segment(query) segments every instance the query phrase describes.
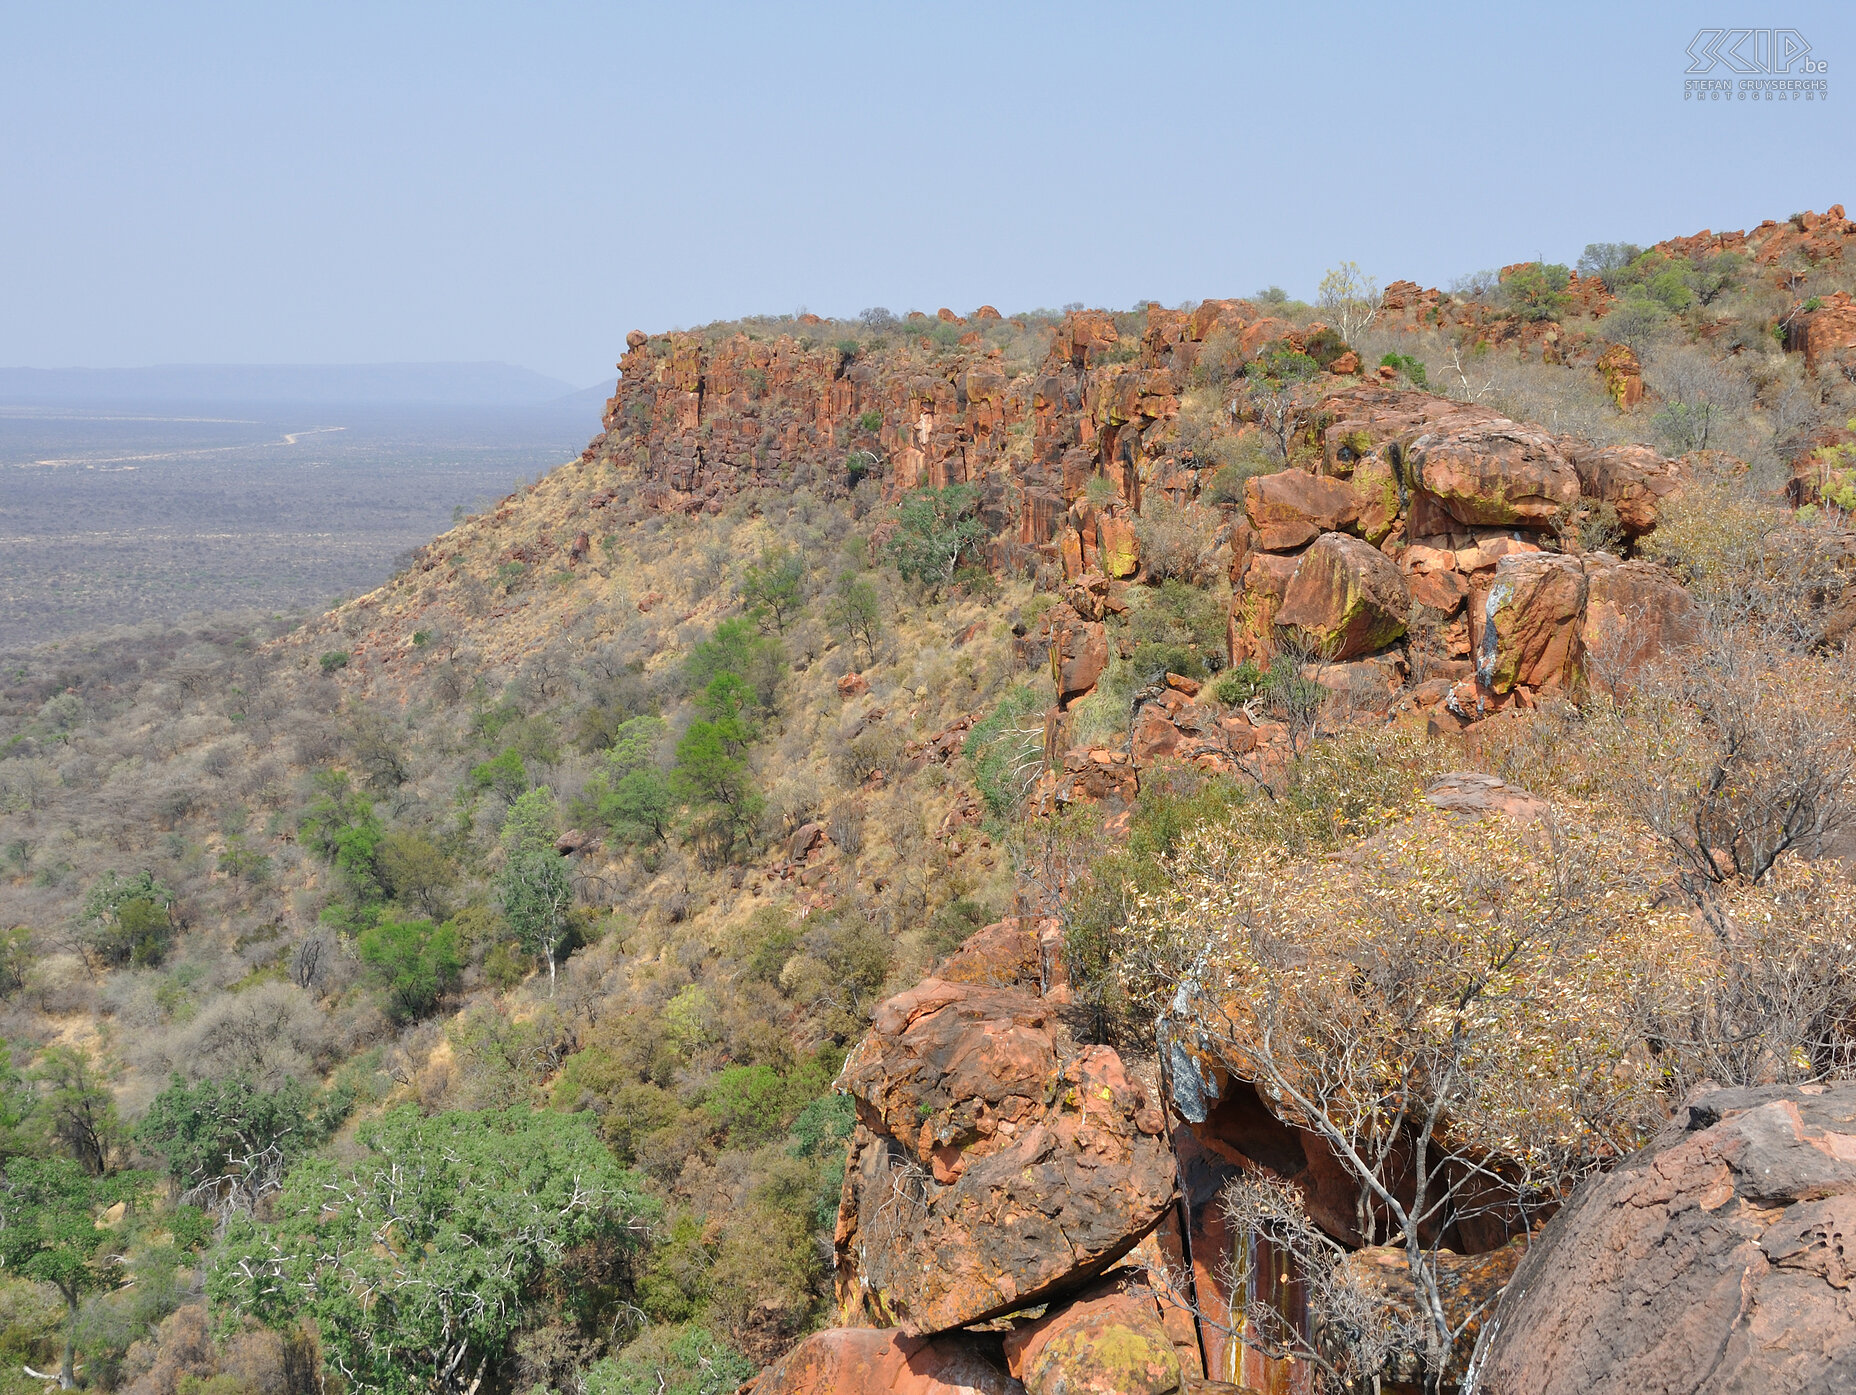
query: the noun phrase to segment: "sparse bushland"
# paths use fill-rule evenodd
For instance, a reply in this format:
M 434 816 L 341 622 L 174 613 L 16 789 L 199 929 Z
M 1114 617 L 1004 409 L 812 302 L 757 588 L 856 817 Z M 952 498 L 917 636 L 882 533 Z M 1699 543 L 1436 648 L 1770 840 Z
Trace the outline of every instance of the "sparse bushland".
M 106 1181 L 145 1165 L 162 1179 L 135 1223 L 108 1234 L 132 1287 L 83 1298 L 76 1353 L 92 1382 L 119 1385 L 165 1369 L 309 1392 L 319 1363 L 381 1385 L 371 1352 L 418 1336 L 352 1326 L 337 1345 L 292 1321 L 213 1341 L 194 1322 L 219 1228 L 269 1216 L 397 1108 L 477 1111 L 492 1130 L 537 1107 L 579 1118 L 643 1200 L 616 1245 L 572 1238 L 508 1326 L 431 1356 L 432 1371 L 499 1388 L 635 1382 L 749 1371 L 819 1318 L 849 1115 L 828 1090 L 839 1060 L 877 1004 L 1010 902 L 1004 851 L 972 847 L 954 864 L 937 831 L 966 796 L 949 770 L 901 765 L 903 745 L 991 707 L 1023 675 L 1002 613 L 1028 596 L 1020 582 L 980 599 L 944 566 L 927 587 L 855 547 L 891 510 L 799 490 L 712 520 L 616 519 L 592 565 L 553 592 L 520 588 L 508 600 L 536 611 L 537 640 L 496 661 L 474 646 L 482 619 L 420 620 L 419 674 L 394 694 L 362 691 L 353 672 L 272 642 L 270 631 L 228 628 L 20 656 L 7 670 L 0 770 L 37 772 L 5 814 L 5 1031 L 30 1069 L 7 1077 L 9 1151 L 63 1158 Z M 41 1367 L 59 1361 L 67 1315 L 13 1285 L 7 1341 Z M 825 881 L 779 878 L 787 838 L 814 821 L 826 827 Z M 462 560 L 454 599 L 504 565 L 466 540 L 488 524 L 473 519 L 447 553 Z M 722 557 L 722 580 L 689 593 L 686 558 Z M 696 612 L 640 612 L 635 597 L 685 593 Z M 855 668 L 871 692 L 841 699 L 836 680 Z M 554 847 L 570 831 L 592 847 L 565 858 Z M 256 1334 L 278 1345 L 253 1367 Z M 215 1288 L 220 1314 L 246 1300 Z
M 599 461 L 577 462 L 446 536 L 392 586 L 283 636 L 273 627 L 203 627 L 20 655 L 0 688 L 0 1014 L 17 1066 L 0 1076 L 0 1150 L 108 1184 L 148 1171 L 146 1198 L 119 1219 L 79 1205 L 90 1265 L 133 1283 L 79 1297 L 76 1350 L 97 1387 L 309 1395 L 323 1370 L 363 1389 L 721 1391 L 828 1316 L 830 1241 L 853 1113 L 830 1085 L 877 1005 L 1009 907 L 1062 924 L 1077 1027 L 1143 1066 L 1188 1012 L 1201 1049 L 1270 1088 L 1284 1112 L 1334 1144 L 1358 1189 L 1360 1235 L 1406 1248 L 1410 1299 L 1398 1313 L 1354 1289 L 1285 1192 L 1230 1193 L 1230 1214 L 1301 1250 L 1312 1302 L 1358 1340 L 1316 1352 L 1331 1383 L 1376 1374 L 1399 1345 L 1441 1382 L 1453 1331 L 1438 1320 L 1436 1254 L 1452 1224 L 1542 1213 L 1698 1081 L 1820 1080 L 1850 1071 L 1851 902 L 1830 861 L 1850 829 L 1851 675 L 1825 628 L 1849 571 L 1834 498 L 1797 515 L 1775 491 L 1822 423 L 1856 415 L 1846 388 L 1778 360 L 1771 298 L 1740 265 L 1640 266 L 1638 253 L 1594 255 L 1593 269 L 1631 292 L 1607 320 L 1562 327 L 1601 335 L 1634 306 L 1650 400 L 1626 414 L 1590 369 L 1548 360 L 1537 339 L 1568 283 L 1464 288 L 1489 336 L 1397 327 L 1340 283 L 1322 308 L 1269 303 L 1304 335 L 1246 356 L 1228 333 L 1203 344 L 1173 428 L 1184 470 L 1142 494 L 1140 580 L 1115 593 L 1102 681 L 1067 714 L 1069 740 L 1126 747 L 1134 700 L 1170 671 L 1289 731 L 1289 758 L 1220 775 L 1151 767 L 1122 826 L 1083 804 L 1031 815 L 1054 693 L 1032 630 L 1060 586 L 981 571 L 997 478 L 886 498 L 870 413 L 843 425 L 844 468 L 719 497 L 701 514 L 650 511 Z M 1350 345 L 1365 364 L 1567 434 L 1730 450 L 1636 543 L 1599 510 L 1566 523 L 1557 546 L 1628 546 L 1677 570 L 1705 608 L 1703 660 L 1634 674 L 1626 653 L 1594 649 L 1574 700 L 1482 724 L 1472 750 L 1354 725 L 1313 652 L 1225 669 L 1229 524 L 1250 477 L 1316 458 L 1304 413 Z M 879 351 L 933 366 L 974 333 L 1015 373 L 1041 360 L 1054 321 L 948 323 L 872 314 L 856 326 L 751 320 L 700 336 L 799 334 L 847 364 Z M 1551 817 L 1526 828 L 1439 816 L 1421 798 L 1432 776 L 1479 763 L 1552 801 Z M 38 1364 L 58 1361 L 71 1310 L 47 1289 L 0 1283 L 0 1348 Z M 554 1219 L 475 1213 L 505 1266 L 487 1286 L 437 1201 L 546 1197 Z M 360 1223 L 375 1178 L 405 1159 L 419 1185 L 405 1218 L 431 1270 Z M 321 1194 L 354 1268 L 338 1275 L 296 1245 Z M 1144 315 L 1120 315 L 1109 363 L 1133 363 Z M 1031 458 L 1030 422 L 1004 431 L 1003 469 Z M 1122 497 L 1100 473 L 1082 490 L 1099 507 Z M 445 1300 L 426 1310 L 398 1299 L 424 1283 Z

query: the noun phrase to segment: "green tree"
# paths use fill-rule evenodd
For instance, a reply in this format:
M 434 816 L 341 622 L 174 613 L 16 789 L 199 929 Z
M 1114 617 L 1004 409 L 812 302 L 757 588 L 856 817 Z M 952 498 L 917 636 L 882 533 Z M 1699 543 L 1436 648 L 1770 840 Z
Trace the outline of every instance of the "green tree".
M 250 1212 L 264 1195 L 279 1188 L 288 1164 L 326 1136 L 326 1121 L 318 1116 L 309 1089 L 290 1078 L 273 1090 L 263 1090 L 243 1075 L 189 1084 L 177 1073 L 155 1098 L 135 1131 L 138 1141 L 166 1161 L 168 1174 L 186 1201 L 198 1200 L 237 1212 Z
M 1533 321 L 1557 318 L 1571 301 L 1567 291 L 1571 275 L 1565 265 L 1530 262 L 1514 270 L 1501 283 L 1501 296 L 1506 307 L 1521 319 Z
M 970 485 L 954 484 L 939 490 L 924 487 L 911 491 L 901 502 L 898 515 L 899 527 L 887 549 L 900 574 L 929 586 L 944 586 L 950 582 L 962 559 L 986 536 L 984 525 L 977 516 L 977 491 Z
M 356 941 L 356 953 L 385 997 L 389 1014 L 399 1021 L 415 1020 L 430 1013 L 444 993 L 454 987 L 464 963 L 457 930 L 450 924 L 435 927 L 431 921 L 399 922 L 383 921 L 363 931 Z
M 597 818 L 621 841 L 640 846 L 665 842 L 675 811 L 675 800 L 666 775 L 653 767 L 625 774 L 605 792 L 597 806 Z
M 743 841 L 750 842 L 761 812 L 761 799 L 752 787 L 746 762 L 731 745 L 728 732 L 716 722 L 694 721 L 677 745 L 676 762 L 671 775 L 672 793 L 695 809 L 698 836 L 708 841 L 718 857 L 726 860 Z
M 657 750 L 665 735 L 666 725 L 662 718 L 654 715 L 645 715 L 631 718 L 621 723 L 614 732 L 606 757 L 608 770 L 616 778 L 657 764 Z
M 558 809 L 552 791 L 544 786 L 526 793 L 511 807 L 500 836 L 506 862 L 496 881 L 497 896 L 506 922 L 524 948 L 548 962 L 551 997 L 555 986 L 557 957 L 571 935 L 572 886 L 563 858 L 554 850 L 559 831 Z
M 471 769 L 469 779 L 472 787 L 478 791 L 493 790 L 506 800 L 513 801 L 529 788 L 530 779 L 522 754 L 512 745 L 489 760 L 478 764 Z
M 741 589 L 742 603 L 764 630 L 770 627 L 780 634 L 802 606 L 801 590 L 804 578 L 804 561 L 800 553 L 782 546 L 763 546 L 759 559 L 745 568 Z
M 315 779 L 319 793 L 297 820 L 300 842 L 318 856 L 333 864 L 342 874 L 354 897 L 366 906 L 384 899 L 378 856 L 385 830 L 369 799 L 352 788 L 346 773 L 326 772 Z
M 874 661 L 874 645 L 882 630 L 880 597 L 871 578 L 847 570 L 838 577 L 827 611 L 828 624 L 849 643 L 862 648 L 866 667 Z
M 620 840 L 640 847 L 665 841 L 676 805 L 667 779 L 657 765 L 657 751 L 665 732 L 665 723 L 657 716 L 634 717 L 618 725 L 606 755 L 606 770 L 593 777 L 571 811 L 576 821 L 598 822 Z
M 383 884 L 397 901 L 417 908 L 433 919 L 443 919 L 449 911 L 446 894 L 454 883 L 457 872 L 450 861 L 425 834 L 410 830 L 397 829 L 384 834 L 378 849 L 377 862 Z
M 630 1246 L 654 1214 L 655 1205 L 598 1139 L 590 1116 L 512 1110 L 425 1116 L 403 1107 L 358 1131 L 363 1156 L 349 1164 L 313 1157 L 292 1168 L 273 1207 L 274 1222 L 233 1221 L 207 1282 L 208 1295 L 220 1309 L 278 1327 L 293 1326 L 305 1312 L 318 1323 L 326 1365 L 357 1391 L 394 1395 L 473 1391 L 506 1352 L 548 1275 L 559 1272 L 573 1250 L 593 1244 Z
M 112 870 L 105 873 L 87 892 L 80 919 L 85 944 L 107 964 L 157 964 L 165 954 L 172 932 L 173 892 L 146 869 L 126 877 Z
M 61 1147 L 91 1176 L 107 1173 L 123 1133 L 113 1093 L 88 1052 L 80 1047 L 56 1045 L 46 1048 L 26 1077 L 40 1088 L 40 1096 L 33 1118 L 53 1146 Z
M 78 1164 L 63 1158 L 11 1158 L 0 1178 L 0 1267 L 20 1277 L 55 1287 L 65 1302 L 69 1316 L 59 1385 L 73 1388 L 77 1325 L 81 1302 L 89 1294 L 120 1288 L 129 1277 L 118 1261 L 117 1233 L 99 1226 L 100 1213 L 119 1202 L 131 1202 L 146 1188 L 146 1173 L 126 1172 L 104 1177 L 90 1175 Z
M 694 646 L 685 662 L 685 672 L 692 690 L 703 690 L 721 673 L 733 673 L 746 680 L 753 688 L 761 706 L 771 708 L 785 667 L 780 644 L 774 637 L 761 634 L 747 618 L 736 616 L 720 622 L 710 638 Z

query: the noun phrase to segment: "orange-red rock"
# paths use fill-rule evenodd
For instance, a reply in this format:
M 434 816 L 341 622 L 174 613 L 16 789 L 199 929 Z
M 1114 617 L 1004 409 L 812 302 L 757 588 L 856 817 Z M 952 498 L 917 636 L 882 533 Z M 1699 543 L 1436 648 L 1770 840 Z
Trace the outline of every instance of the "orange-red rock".
M 1661 507 L 1680 493 L 1689 480 L 1689 470 L 1679 461 L 1666 459 L 1647 446 L 1628 445 L 1599 448 L 1567 440 L 1566 451 L 1574 466 L 1583 496 L 1613 504 L 1626 537 L 1638 538 L 1655 528 Z
M 839 1077 L 858 1105 L 859 1128 L 847 1173 L 837 1235 L 839 1301 L 845 1317 L 892 1323 L 911 1333 L 932 1333 L 980 1322 L 1074 1289 L 1109 1266 L 1151 1229 L 1173 1197 L 1173 1167 L 1158 1101 L 1127 1074 L 1112 1048 L 1076 1044 L 1049 1003 L 1017 990 L 930 980 L 884 1003 Z
M 1434 502 L 1445 515 L 1464 525 L 1547 527 L 1580 496 L 1579 477 L 1554 437 L 1545 432 L 1498 418 L 1417 436 L 1403 451 L 1413 490 Z
M 1691 647 L 1701 640 L 1700 614 L 1688 592 L 1664 569 L 1643 561 L 1623 561 L 1602 554 L 1580 559 L 1587 578 L 1587 597 L 1580 640 L 1584 664 L 1593 680 L 1610 687 L 1626 682 L 1641 666 L 1671 649 Z
M 1587 596 L 1586 575 L 1579 558 L 1540 553 L 1503 557 L 1484 603 L 1476 656 L 1478 678 L 1483 686 L 1500 695 L 1520 686 L 1540 690 L 1568 687 L 1578 672 L 1582 656 L 1582 622 Z
M 1352 489 L 1343 481 L 1321 477 L 1299 469 L 1286 469 L 1272 474 L 1253 477 L 1244 483 L 1245 508 L 1253 531 L 1254 545 L 1267 551 L 1284 552 L 1303 547 L 1325 531 L 1352 527 L 1358 517 L 1358 501 Z
M 1409 588 L 1396 563 L 1379 550 L 1356 538 L 1333 532 L 1323 534 L 1301 557 L 1275 618 L 1277 624 L 1301 630 L 1329 660 L 1347 660 L 1381 649 L 1404 633 L 1411 598 Z
M 1011 1374 L 1023 1382 L 1028 1395 L 1164 1395 L 1179 1389 L 1183 1372 L 1152 1296 L 1130 1278 L 1100 1285 L 1086 1297 L 1015 1329 L 1005 1337 L 1005 1352 Z
M 1106 631 L 1101 621 L 1084 621 L 1067 605 L 1060 608 L 1066 614 L 1052 613 L 1050 659 L 1059 705 L 1064 708 L 1093 690 L 1108 662 Z
M 748 1386 L 751 1395 L 1010 1395 L 1017 1384 L 957 1339 L 935 1341 L 906 1335 L 894 1328 L 832 1328 L 809 1335 Z
M 1730 1392 L 1840 1392 L 1856 1381 L 1856 1086 L 1839 1085 L 1724 1090 L 1692 1098 L 1642 1152 L 1588 1181 L 1534 1242 L 1509 1283 L 1496 1312 L 1479 1388 L 1491 1395 L 1726 1395 Z

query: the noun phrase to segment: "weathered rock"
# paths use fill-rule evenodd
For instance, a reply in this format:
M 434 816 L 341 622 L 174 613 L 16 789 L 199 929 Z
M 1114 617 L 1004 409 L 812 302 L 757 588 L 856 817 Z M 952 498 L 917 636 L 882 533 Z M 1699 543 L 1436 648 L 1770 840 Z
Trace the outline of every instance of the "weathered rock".
M 1620 411 L 1628 411 L 1642 400 L 1644 393 L 1641 366 L 1636 355 L 1627 345 L 1614 344 L 1598 357 L 1595 368 L 1605 383 L 1607 391 Z
M 1093 690 L 1109 660 L 1105 627 L 1101 622 L 1082 620 L 1068 605 L 1052 610 L 1050 660 L 1060 707 L 1066 707 Z
M 1424 796 L 1425 802 L 1436 808 L 1455 813 L 1498 816 L 1520 824 L 1530 824 L 1545 819 L 1551 806 L 1541 797 L 1492 775 L 1475 772 L 1460 772 L 1442 776 L 1427 789 Z
M 1108 1046 L 1077 1046 L 1046 1003 L 1022 991 L 930 980 L 884 1003 L 843 1069 L 841 1084 L 857 1101 L 859 1123 L 839 1217 L 837 1279 L 841 1311 L 926 1334 L 979 1322 L 1072 1290 L 1113 1264 L 1155 1224 L 1174 1195 L 1173 1168 L 1160 1107 Z
M 1409 588 L 1397 565 L 1381 551 L 1358 539 L 1332 532 L 1323 534 L 1302 556 L 1274 619 L 1277 624 L 1302 630 L 1332 660 L 1346 660 L 1377 651 L 1404 633 L 1411 598 Z
M 1404 448 L 1404 460 L 1414 489 L 1460 524 L 1546 528 L 1580 496 L 1578 475 L 1552 435 L 1498 417 L 1419 435 Z
M 1807 311 L 1801 305 L 1786 316 L 1786 350 L 1804 354 L 1807 369 L 1816 372 L 1824 362 L 1842 351 L 1856 346 L 1856 302 L 1847 291 L 1837 291 L 1819 299 L 1818 306 Z
M 1411 597 L 1416 603 L 1436 612 L 1444 618 L 1454 615 L 1462 606 L 1468 594 L 1468 586 L 1462 575 L 1452 570 L 1411 573 L 1407 579 Z
M 1253 477 L 1245 482 L 1245 508 L 1252 527 L 1254 545 L 1268 552 L 1286 552 L 1302 547 L 1326 531 L 1350 528 L 1358 519 L 1358 499 L 1349 484 L 1297 469 L 1286 469 L 1272 474 Z
M 931 1340 L 908 1336 L 895 1328 L 832 1328 L 809 1335 L 748 1386 L 751 1395 L 1015 1395 L 1024 1388 L 956 1339 Z
M 1700 615 L 1691 596 L 1668 571 L 1644 561 L 1623 561 L 1600 553 L 1580 559 L 1587 575 L 1588 591 L 1581 637 L 1584 664 L 1594 680 L 1613 687 L 1626 682 L 1639 668 L 1668 650 L 1691 647 L 1701 641 Z
M 1478 1387 L 1489 1395 L 1695 1395 L 1779 1391 L 1825 1394 L 1856 1389 L 1856 1085 L 1730 1089 L 1694 1098 L 1646 1148 L 1613 1171 L 1590 1179 L 1535 1241 L 1501 1298 Z
M 1578 672 L 1582 656 L 1581 631 L 1587 593 L 1586 575 L 1578 558 L 1542 553 L 1503 557 L 1482 608 L 1476 659 L 1479 682 L 1498 695 L 1522 686 L 1540 691 L 1569 686 Z
M 1667 459 L 1645 445 L 1626 445 L 1598 448 L 1569 439 L 1561 442 L 1578 475 L 1580 490 L 1585 497 L 1610 503 L 1617 511 L 1620 525 L 1627 537 L 1637 538 L 1655 529 L 1661 507 L 1680 493 L 1689 480 L 1689 470 L 1679 461 Z
M 863 695 L 869 691 L 868 682 L 861 674 L 852 672 L 841 676 L 837 681 L 836 687 L 841 698 L 848 699 Z
M 978 929 L 936 967 L 935 975 L 945 981 L 997 987 L 1019 987 L 1038 992 L 1042 983 L 1043 956 L 1038 931 L 1030 919 L 1012 917 Z
M 1103 571 L 1108 578 L 1121 579 L 1132 577 L 1139 569 L 1141 557 L 1139 543 L 1130 521 L 1126 517 L 1105 515 L 1098 520 L 1099 555 Z
M 1163 1395 L 1178 1390 L 1183 1373 L 1152 1296 L 1126 1278 L 1103 1283 L 1078 1301 L 1012 1331 L 1005 1339 L 1005 1352 L 1012 1375 L 1022 1381 L 1029 1395 Z

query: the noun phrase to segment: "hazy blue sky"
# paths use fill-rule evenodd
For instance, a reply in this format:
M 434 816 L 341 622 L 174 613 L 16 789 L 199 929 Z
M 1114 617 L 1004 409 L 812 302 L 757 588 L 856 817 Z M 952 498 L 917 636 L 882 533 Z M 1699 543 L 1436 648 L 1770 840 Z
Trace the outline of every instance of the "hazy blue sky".
M 1309 295 L 1325 266 L 1350 257 L 1378 276 L 1441 283 L 1464 271 L 1537 255 L 1571 261 L 1591 239 L 1646 240 L 1856 200 L 1856 5 L 1734 1 L 1701 17 L 1693 5 L 1437 5 L 751 4 L 93 4 L 0 1 L 0 366 L 505 359 L 586 385 L 610 374 L 625 333 L 767 311 L 1097 304 L 1241 294 L 1272 282 Z M 1828 66 L 1828 103 L 1685 103 L 1685 48 L 1702 22 L 1796 28 Z

